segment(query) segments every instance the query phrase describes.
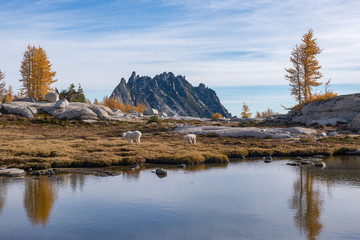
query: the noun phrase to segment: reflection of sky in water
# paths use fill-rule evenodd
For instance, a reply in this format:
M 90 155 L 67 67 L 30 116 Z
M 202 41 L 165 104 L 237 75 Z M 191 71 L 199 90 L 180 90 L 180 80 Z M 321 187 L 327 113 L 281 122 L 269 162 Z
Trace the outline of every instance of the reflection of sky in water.
M 3 198 L 2 212 L 0 210 L 0 229 L 1 239 L 40 239 L 46 238 L 53 239 L 342 239 L 346 237 L 354 240 L 360 233 L 356 224 L 360 219 L 360 208 L 358 201 L 360 194 L 359 185 L 346 181 L 341 182 L 329 163 L 329 177 L 326 169 L 309 171 L 303 175 L 303 188 L 311 187 L 307 197 L 303 194 L 304 200 L 310 200 L 319 206 L 320 214 L 316 219 L 322 226 L 320 233 L 312 238 L 308 236 L 306 228 L 299 229 L 294 222 L 295 209 L 289 208 L 289 203 L 294 197 L 294 183 L 299 182 L 299 168 L 283 165 L 287 162 L 276 161 L 266 165 L 263 161 L 231 163 L 226 167 L 216 167 L 198 171 L 188 171 L 181 169 L 168 170 L 168 177 L 159 178 L 149 170 L 141 171 L 138 176 L 125 174 L 113 177 L 99 177 L 70 174 L 53 176 L 47 181 L 30 179 L 1 181 L 0 194 Z M 45 201 L 49 207 L 39 215 L 35 210 L 29 214 L 29 202 L 41 205 Z M 33 193 L 33 198 L 24 198 L 24 194 L 29 192 L 30 186 L 35 190 L 37 185 L 46 196 L 42 198 Z M 28 220 L 31 215 L 34 219 L 40 216 L 40 221 Z M 27 207 L 24 207 L 24 199 L 29 199 Z M 41 219 L 45 216 L 49 217 L 45 222 Z M 359 176 L 359 168 L 354 170 Z M 306 221 L 314 221 L 308 217 Z

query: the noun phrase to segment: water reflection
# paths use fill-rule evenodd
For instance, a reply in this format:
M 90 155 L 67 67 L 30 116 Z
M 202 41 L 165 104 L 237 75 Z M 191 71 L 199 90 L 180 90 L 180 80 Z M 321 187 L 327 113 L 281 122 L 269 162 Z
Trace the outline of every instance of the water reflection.
M 289 202 L 290 208 L 296 211 L 294 218 L 294 222 L 297 228 L 299 228 L 300 232 L 305 231 L 309 240 L 316 240 L 320 233 L 323 227 L 320 220 L 320 216 L 321 214 L 323 201 L 322 198 L 321 193 L 313 175 L 308 171 L 302 167 L 300 167 L 298 173 L 298 177 L 294 184 L 293 188 L 293 193 L 292 197 Z
M 70 177 L 70 184 L 73 191 L 74 192 L 75 192 L 79 189 L 81 191 L 82 191 L 85 183 L 85 175 L 81 174 L 70 174 L 69 179 Z M 65 175 L 64 177 L 66 177 Z
M 6 197 L 7 189 L 7 185 L 8 179 L 6 178 L 0 178 L 0 215 L 4 206 Z
M 47 223 L 56 197 L 56 192 L 51 182 L 48 177 L 41 177 L 38 179 L 26 179 L 25 183 L 24 206 L 26 210 L 27 215 L 33 225 L 42 224 L 44 227 Z
M 142 165 L 134 171 L 127 166 L 98 169 L 78 169 L 74 172 L 58 172 L 55 176 L 49 177 L 43 176 L 38 179 L 25 178 L 15 181 L 9 178 L 0 178 L 0 233 L 16 234 L 11 227 L 17 225 L 19 215 L 25 211 L 27 217 L 20 219 L 26 223 L 20 226 L 29 226 L 26 233 L 33 233 L 39 229 L 31 225 L 41 225 L 38 234 L 43 231 L 63 231 L 63 224 L 74 226 L 72 230 L 80 235 L 90 231 L 90 235 L 97 231 L 93 224 L 96 224 L 100 216 L 107 216 L 103 224 L 109 229 L 109 233 L 126 235 L 126 231 L 117 227 L 125 224 L 130 231 L 133 226 L 151 226 L 142 232 L 145 236 L 150 233 L 162 231 L 164 224 L 168 224 L 167 229 L 184 230 L 193 234 L 210 233 L 214 228 L 214 222 L 208 213 L 210 210 L 214 219 L 225 219 L 221 222 L 229 221 L 229 224 L 221 225 L 231 228 L 233 222 L 242 222 L 243 230 L 255 239 L 259 239 L 268 234 L 269 227 L 259 231 L 258 224 L 269 223 L 270 228 L 274 226 L 281 230 L 274 230 L 274 234 L 288 234 L 289 238 L 274 237 L 274 239 L 332 239 L 329 234 L 333 219 L 339 216 L 335 210 L 344 210 L 345 220 L 351 219 L 351 223 L 359 221 L 357 216 L 350 218 L 346 216 L 356 211 L 358 205 L 354 202 L 355 211 L 342 208 L 345 203 L 342 197 L 340 203 L 335 201 L 330 205 L 326 191 L 332 191 L 336 197 L 340 188 L 343 194 L 348 186 L 353 187 L 357 192 L 347 192 L 347 199 L 356 199 L 360 192 L 360 159 L 355 157 L 337 158 L 325 159 L 328 167 L 322 170 L 315 168 L 286 166 L 284 162 L 275 161 L 271 164 L 265 164 L 261 161 L 244 161 L 228 164 L 201 164 L 180 168 L 176 165 Z M 270 202 L 262 192 L 264 178 L 269 180 L 269 176 L 264 177 L 263 172 L 270 173 L 275 185 L 280 181 L 282 191 Z M 153 171 L 161 166 L 168 171 L 168 178 L 159 181 Z M 103 178 L 99 178 L 85 174 L 97 175 L 97 173 L 114 172 L 123 176 Z M 234 224 L 232 239 L 237 239 L 239 231 L 238 224 Z M 272 205 L 277 213 L 283 211 L 278 217 L 269 210 L 273 207 L 260 208 L 267 204 Z M 335 222 L 339 232 L 347 230 L 345 226 Z M 255 211 L 258 215 L 253 220 L 248 219 Z M 198 212 L 189 220 L 189 213 Z M 288 208 L 284 207 L 283 200 L 288 201 Z M 276 202 L 281 202 L 281 208 L 277 208 Z M 134 239 L 151 239 L 142 236 Z M 131 239 L 132 231 L 129 236 L 121 239 Z M 301 237 L 292 237 L 301 232 Z M 138 230 L 136 236 L 141 236 L 140 230 Z M 228 235 L 232 231 L 223 231 Z M 210 204 L 203 204 L 207 199 Z M 154 193 L 162 192 L 154 197 Z M 189 225 L 181 225 L 188 221 Z M 154 212 L 159 215 L 154 218 Z

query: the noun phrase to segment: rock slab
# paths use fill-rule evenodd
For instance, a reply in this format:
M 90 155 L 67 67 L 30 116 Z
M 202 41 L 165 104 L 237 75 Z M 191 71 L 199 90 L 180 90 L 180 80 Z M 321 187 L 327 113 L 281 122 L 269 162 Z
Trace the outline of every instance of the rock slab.
M 11 177 L 22 177 L 26 175 L 26 173 L 23 169 L 13 168 L 1 168 L 0 171 L 0 176 Z

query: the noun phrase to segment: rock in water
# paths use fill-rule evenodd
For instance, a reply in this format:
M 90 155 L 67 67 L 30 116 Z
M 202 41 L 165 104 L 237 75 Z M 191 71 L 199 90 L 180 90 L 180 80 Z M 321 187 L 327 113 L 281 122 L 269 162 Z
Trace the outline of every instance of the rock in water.
M 222 104 L 214 91 L 203 84 L 201 84 L 197 87 L 193 87 L 185 78 L 184 76 L 175 76 L 172 72 L 167 73 L 165 72 L 152 78 L 147 76 L 139 77 L 134 71 L 126 84 L 126 79 L 122 78 L 120 83 L 114 90 L 110 97 L 117 99 L 124 104 L 128 103 L 132 105 L 135 105 L 139 103 L 144 103 L 148 109 L 157 109 L 158 111 L 171 117 L 177 115 L 182 116 L 205 117 L 210 118 L 215 113 L 219 113 L 226 117 L 230 117 L 231 116 Z
M 21 177 L 26 175 L 25 171 L 23 169 L 13 168 L 3 168 L 1 169 L 0 170 L 0 176 L 13 177 Z
M 162 168 L 157 168 L 159 169 L 156 169 L 155 173 L 158 175 L 167 175 L 167 171 Z

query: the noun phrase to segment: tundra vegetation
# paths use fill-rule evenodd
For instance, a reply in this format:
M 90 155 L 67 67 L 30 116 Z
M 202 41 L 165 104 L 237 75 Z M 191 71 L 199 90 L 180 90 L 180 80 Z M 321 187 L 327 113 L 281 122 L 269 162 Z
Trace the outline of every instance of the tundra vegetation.
M 360 145 L 360 138 L 342 135 L 320 139 L 310 138 L 297 140 L 289 139 L 265 139 L 245 137 L 240 138 L 215 136 L 210 134 L 197 136 L 197 145 L 185 144 L 183 135 L 174 133 L 173 128 L 185 122 L 172 120 L 163 120 L 159 123 L 149 122 L 142 120 L 123 122 L 108 122 L 104 121 L 90 124 L 82 121 L 75 121 L 61 120 L 43 115 L 37 115 L 35 119 L 30 120 L 12 115 L 2 115 L 0 119 L 0 136 L 2 144 L 0 148 L 0 165 L 16 167 L 38 169 L 53 167 L 92 167 L 135 164 L 144 163 L 190 164 L 205 163 L 225 163 L 243 156 L 248 157 L 261 157 L 269 155 L 276 156 L 303 156 L 344 154 L 349 151 L 355 151 Z M 127 140 L 121 139 L 122 133 L 130 130 L 138 130 L 142 132 L 141 145 L 135 144 L 129 145 Z M 196 121 L 187 121 L 186 124 L 196 125 L 201 123 Z M 204 124 L 212 125 L 217 123 L 210 121 Z M 230 122 L 221 124 L 234 124 Z

